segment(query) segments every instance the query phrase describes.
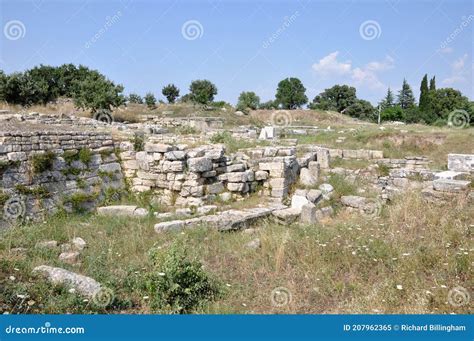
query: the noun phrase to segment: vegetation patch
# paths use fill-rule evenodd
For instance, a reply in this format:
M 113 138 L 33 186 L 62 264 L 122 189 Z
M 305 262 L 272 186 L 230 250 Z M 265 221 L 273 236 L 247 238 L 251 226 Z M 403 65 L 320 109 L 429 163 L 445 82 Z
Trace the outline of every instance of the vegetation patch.
M 39 174 L 46 171 L 51 170 L 53 167 L 54 160 L 56 157 L 55 153 L 51 151 L 46 151 L 48 152 L 33 155 L 32 160 L 32 165 L 34 174 Z
M 15 186 L 16 191 L 20 194 L 23 195 L 31 195 L 37 198 L 46 198 L 51 197 L 51 193 L 43 186 L 39 185 L 41 186 L 30 187 L 20 184 L 19 184 Z

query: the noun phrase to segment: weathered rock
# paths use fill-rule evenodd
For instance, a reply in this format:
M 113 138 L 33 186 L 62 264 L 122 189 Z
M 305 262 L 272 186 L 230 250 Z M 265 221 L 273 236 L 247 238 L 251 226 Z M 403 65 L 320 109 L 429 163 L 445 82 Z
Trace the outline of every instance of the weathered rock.
M 76 251 L 72 251 L 70 252 L 62 252 L 59 256 L 59 260 L 65 263 L 72 264 L 73 264 L 77 263 L 79 259 L 80 253 Z
M 198 157 L 196 158 L 192 158 L 187 160 L 187 164 L 188 168 L 191 172 L 204 172 L 212 170 L 213 167 L 211 159 L 206 157 Z
M 148 210 L 132 205 L 112 205 L 110 206 L 98 207 L 96 212 L 100 215 L 107 216 L 129 216 L 142 217 L 148 214 Z
M 359 209 L 363 209 L 367 202 L 367 199 L 364 197 L 356 196 L 350 195 L 352 196 L 342 196 L 341 198 L 341 202 L 343 205 Z
M 50 249 L 55 248 L 58 246 L 58 242 L 54 240 L 50 240 L 52 241 L 41 241 L 37 243 L 36 243 L 35 247 L 38 248 L 46 248 Z
M 311 171 L 307 168 L 302 168 L 300 171 L 300 183 L 304 186 L 313 186 L 317 184 L 317 179 L 312 175 Z
M 87 297 L 92 297 L 96 294 L 101 291 L 101 286 L 98 282 L 93 279 L 89 277 L 85 276 L 60 268 L 42 265 L 33 269 L 33 274 L 39 274 L 44 276 L 52 283 L 56 285 L 63 285 L 73 289 L 80 294 Z
M 306 197 L 305 195 L 293 195 L 291 201 L 291 208 L 292 208 L 300 212 L 301 212 L 302 207 L 307 204 L 310 203 Z
M 322 195 L 322 191 L 314 189 L 312 189 L 307 192 L 306 196 L 309 201 L 315 204 L 317 204 L 323 198 Z
M 178 151 L 172 151 L 164 153 L 164 158 L 167 160 L 173 161 L 184 160 L 186 156 L 186 154 L 184 151 L 180 151 L 176 150 Z
M 171 221 L 159 223 L 154 226 L 154 228 L 155 232 L 160 233 L 166 231 L 176 231 L 181 230 L 184 226 L 184 222 L 181 220 L 173 220 L 175 221 Z
M 319 189 L 324 193 L 322 194 L 327 194 L 331 193 L 334 189 L 335 188 L 331 185 L 327 183 L 326 183 L 319 185 Z
M 80 251 L 84 249 L 85 248 L 87 244 L 84 239 L 83 239 L 79 237 L 74 237 L 71 242 L 73 246 L 75 249 Z
M 470 185 L 471 181 L 457 180 L 452 180 L 441 179 L 437 180 L 433 180 L 433 188 L 438 191 L 447 192 L 460 192 L 468 189 Z
M 290 207 L 291 208 L 287 208 L 273 211 L 272 214 L 275 217 L 281 222 L 287 224 L 288 224 L 292 223 L 296 221 L 300 215 L 302 209 L 298 209 Z
M 333 208 L 329 206 L 325 207 L 324 207 L 316 211 L 316 218 L 318 221 L 331 216 L 334 212 Z
M 316 223 L 317 219 L 316 218 L 316 207 L 313 203 L 304 204 L 301 210 L 300 221 L 300 222 L 304 224 L 312 224 Z

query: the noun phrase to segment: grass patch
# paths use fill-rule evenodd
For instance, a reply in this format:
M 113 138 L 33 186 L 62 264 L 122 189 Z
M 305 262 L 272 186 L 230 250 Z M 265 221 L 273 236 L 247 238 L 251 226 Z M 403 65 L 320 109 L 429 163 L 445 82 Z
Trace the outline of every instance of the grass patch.
M 52 169 L 54 160 L 56 157 L 55 153 L 51 151 L 46 151 L 48 152 L 33 155 L 32 160 L 32 165 L 33 173 L 35 174 L 39 174 L 41 173 Z

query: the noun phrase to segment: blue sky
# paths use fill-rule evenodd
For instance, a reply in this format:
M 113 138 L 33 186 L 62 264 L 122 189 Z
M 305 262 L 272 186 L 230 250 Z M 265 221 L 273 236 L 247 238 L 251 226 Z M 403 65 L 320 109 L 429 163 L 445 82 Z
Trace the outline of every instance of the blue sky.
M 307 95 L 310 100 L 319 92 L 335 84 L 349 84 L 357 87 L 358 97 L 370 100 L 374 105 L 385 94 L 387 86 L 398 91 L 405 76 L 417 95 L 421 79 L 425 73 L 436 76 L 438 87 L 454 87 L 473 100 L 473 50 L 474 2 L 470 0 L 436 1 L 383 1 L 189 1 L 114 0 L 98 1 L 0 0 L 1 8 L 0 68 L 8 73 L 27 69 L 39 64 L 59 65 L 65 63 L 83 64 L 100 71 L 113 81 L 124 85 L 126 93 L 135 92 L 142 94 L 151 91 L 161 98 L 161 90 L 164 85 L 174 82 L 185 94 L 192 80 L 206 78 L 214 82 L 219 90 L 216 99 L 235 103 L 240 91 L 254 91 L 264 100 L 272 99 L 279 80 L 291 76 L 300 78 L 307 89 Z

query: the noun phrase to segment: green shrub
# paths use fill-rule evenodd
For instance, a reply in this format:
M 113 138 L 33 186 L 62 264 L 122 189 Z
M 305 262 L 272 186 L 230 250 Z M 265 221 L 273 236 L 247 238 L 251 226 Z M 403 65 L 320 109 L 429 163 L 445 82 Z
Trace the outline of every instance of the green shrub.
M 56 156 L 55 156 L 54 152 L 50 151 L 40 154 L 35 154 L 32 159 L 33 172 L 36 174 L 39 174 L 48 170 L 52 170 L 54 160 Z
M 383 177 L 388 176 L 390 172 L 390 168 L 385 164 L 379 164 L 378 167 L 378 175 Z
M 86 210 L 85 205 L 88 203 L 94 202 L 98 198 L 99 194 L 98 193 L 94 193 L 88 194 L 89 193 L 78 192 L 65 199 L 65 203 L 69 203 L 71 204 L 74 211 L 78 213 L 84 213 Z
M 198 132 L 198 130 L 194 127 L 188 125 L 184 125 L 176 128 L 176 133 L 182 135 L 186 135 L 197 134 Z
M 134 147 L 134 151 L 138 152 L 144 150 L 144 142 L 145 138 L 143 134 L 135 133 L 133 138 L 131 142 L 132 142 Z
M 79 151 L 78 156 L 79 160 L 86 165 L 87 165 L 91 162 L 92 158 L 92 154 L 91 150 L 87 148 L 84 148 Z
M 152 309 L 159 311 L 183 314 L 192 312 L 201 307 L 207 302 L 215 299 L 220 295 L 221 291 L 220 283 L 209 274 L 203 270 L 202 265 L 199 261 L 193 259 L 189 259 L 183 246 L 179 242 L 173 244 L 170 249 L 164 256 L 152 249 L 151 254 L 152 259 L 155 263 L 156 270 L 151 274 L 147 282 L 147 286 L 151 293 L 152 299 Z
M 31 195 L 36 197 L 37 198 L 47 198 L 51 196 L 51 194 L 44 186 L 28 187 L 24 185 L 20 184 L 19 184 L 15 186 L 16 191 L 20 194 L 23 195 Z

